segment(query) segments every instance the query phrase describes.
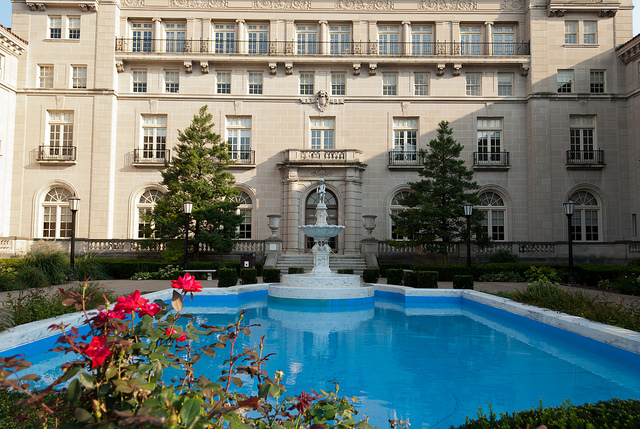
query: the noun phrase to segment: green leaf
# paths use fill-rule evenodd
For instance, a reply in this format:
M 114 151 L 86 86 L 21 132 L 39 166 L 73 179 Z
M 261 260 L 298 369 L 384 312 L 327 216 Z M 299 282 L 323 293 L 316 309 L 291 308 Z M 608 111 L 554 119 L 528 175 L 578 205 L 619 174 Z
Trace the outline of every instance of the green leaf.
M 95 420 L 94 419 L 91 413 L 90 413 L 86 410 L 82 408 L 76 408 L 74 411 L 74 416 L 79 422 L 84 423 L 91 423 Z
M 81 393 L 81 388 L 80 381 L 77 379 L 73 379 L 75 380 L 72 380 L 67 389 L 67 397 L 70 403 L 74 404 L 75 403 L 79 400 Z
M 184 404 L 180 412 L 180 416 L 185 426 L 189 426 L 193 424 L 199 417 L 201 410 L 201 405 L 199 401 L 193 398 L 189 398 Z
M 271 384 L 269 383 L 263 383 L 258 386 L 258 397 L 260 398 L 266 398 L 270 390 Z
M 78 378 L 80 382 L 84 387 L 88 389 L 92 389 L 95 388 L 95 380 L 93 376 L 89 374 L 84 372 L 80 372 Z
M 233 377 L 232 379 L 232 383 L 238 387 L 242 387 L 243 383 L 241 379 L 237 377 Z

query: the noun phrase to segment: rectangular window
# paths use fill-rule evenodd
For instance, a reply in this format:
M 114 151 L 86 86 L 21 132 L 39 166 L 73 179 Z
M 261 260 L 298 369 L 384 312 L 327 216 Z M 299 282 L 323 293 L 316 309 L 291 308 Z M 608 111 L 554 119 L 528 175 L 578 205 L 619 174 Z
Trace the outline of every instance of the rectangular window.
M 381 26 L 378 30 L 378 55 L 387 55 L 392 56 L 399 55 L 399 26 Z
M 501 160 L 502 145 L 501 147 L 502 119 L 498 118 L 484 118 L 478 119 L 477 126 L 477 165 L 499 163 Z
M 596 147 L 595 130 L 596 121 L 594 116 L 582 116 L 572 115 L 570 118 L 570 160 L 574 163 L 591 163 L 596 161 L 596 155 L 595 151 Z
M 330 51 L 331 55 L 347 55 L 351 53 L 351 47 L 350 38 L 351 30 L 349 26 L 329 26 L 330 47 Z
M 493 55 L 508 56 L 514 55 L 515 27 L 511 26 L 496 26 L 493 30 Z
M 498 96 L 513 96 L 513 73 L 498 73 Z
M 186 38 L 186 24 L 174 23 L 165 23 L 166 47 L 166 52 L 170 53 L 177 52 L 185 52 L 186 50 L 185 42 Z
M 167 117 L 163 115 L 161 116 L 148 116 L 142 116 L 142 134 L 143 138 L 142 145 L 142 158 L 146 160 L 161 160 L 166 158 Z
M 481 79 L 482 75 L 479 73 L 466 73 L 466 95 L 475 96 L 481 95 Z
M 572 84 L 573 86 L 573 70 L 559 70 L 557 73 L 557 93 L 572 93 L 573 91 Z
M 597 29 L 595 21 L 585 21 L 583 24 L 583 44 L 597 44 Z
M 152 23 L 132 23 L 133 43 L 132 48 L 133 52 L 151 52 L 152 42 Z
M 235 24 L 214 24 L 215 40 L 215 53 L 234 53 L 237 51 L 235 47 L 235 39 L 236 29 Z
M 383 95 L 397 95 L 397 74 L 393 73 L 383 73 Z
M 297 53 L 301 55 L 312 55 L 317 53 L 317 26 L 313 25 L 299 25 L 296 27 L 297 43 Z
M 505 221 L 504 217 L 505 213 L 504 210 L 498 210 L 492 209 L 490 210 L 479 210 L 483 213 L 484 217 L 482 221 L 482 227 L 485 232 L 492 240 L 497 241 L 505 241 Z
M 300 72 L 300 78 L 299 91 L 300 95 L 314 95 L 314 73 L 308 73 Z
M 53 79 L 54 65 L 39 65 L 39 88 L 53 88 Z
M 474 56 L 481 55 L 481 47 L 480 43 L 481 37 L 481 26 L 460 26 L 461 48 L 461 55 L 470 56 Z
M 565 21 L 565 44 L 577 44 L 578 23 L 574 21 Z
M 164 71 L 165 83 L 165 92 L 170 93 L 179 93 L 179 71 Z
M 248 86 L 249 94 L 263 94 L 263 76 L 262 72 L 249 72 L 248 81 Z
M 133 93 L 142 93 L 147 92 L 147 70 L 132 70 L 133 88 Z
M 261 25 L 253 24 L 248 26 L 248 54 L 268 54 L 268 25 Z
M 404 162 L 412 163 L 417 162 L 418 158 L 417 136 L 418 134 L 418 120 L 414 118 L 410 119 L 404 118 L 395 118 L 393 122 L 394 143 L 393 154 L 394 162 L 401 164 Z
M 87 66 L 72 66 L 72 88 L 81 89 L 87 88 Z
M 217 79 L 217 94 L 231 94 L 231 72 L 223 72 L 221 71 L 216 73 Z
M 80 39 L 80 17 L 69 17 L 68 20 L 68 38 L 71 39 Z
M 48 159 L 73 159 L 73 134 L 74 112 L 48 112 L 49 120 Z
M 60 16 L 50 16 L 49 19 L 49 39 L 61 39 L 62 35 L 62 20 Z
M 605 93 L 605 71 L 599 70 L 590 70 L 590 93 Z
M 325 150 L 334 149 L 334 119 L 328 118 L 310 118 L 311 134 L 311 149 Z
M 429 85 L 430 73 L 414 73 L 414 95 L 429 95 Z
M 251 153 L 251 117 L 227 117 L 227 140 L 229 144 L 230 157 L 238 163 L 251 163 L 252 158 Z
M 340 95 L 344 96 L 346 93 L 346 73 L 331 73 L 331 94 L 340 96 Z
M 411 26 L 411 54 L 417 56 L 425 56 L 432 55 L 432 26 L 429 25 L 425 26 Z

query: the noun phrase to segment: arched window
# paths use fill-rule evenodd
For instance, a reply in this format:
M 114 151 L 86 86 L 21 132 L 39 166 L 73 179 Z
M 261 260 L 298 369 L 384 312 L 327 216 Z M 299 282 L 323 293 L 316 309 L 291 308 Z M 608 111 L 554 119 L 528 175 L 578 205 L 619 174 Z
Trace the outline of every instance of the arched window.
M 480 195 L 481 203 L 478 210 L 484 213 L 483 227 L 487 235 L 494 241 L 502 241 L 506 240 L 505 229 L 505 216 L 506 208 L 503 200 L 501 196 L 494 192 L 485 192 Z
M 137 223 L 137 231 L 136 238 L 151 238 L 153 235 L 153 224 L 149 217 L 156 203 L 163 195 L 162 191 L 155 189 L 147 189 L 140 197 L 136 206 L 136 211 L 138 220 Z
M 574 241 L 599 241 L 599 220 L 600 208 L 599 203 L 595 196 L 589 192 L 585 191 L 578 191 L 569 198 L 574 202 L 574 214 L 572 218 L 572 237 Z
M 390 210 L 390 215 L 398 215 L 403 211 L 407 210 L 407 207 L 402 205 L 400 202 L 409 195 L 409 191 L 404 190 L 395 194 L 391 201 Z M 408 238 L 402 235 L 397 232 L 397 228 L 392 218 L 390 222 L 391 228 L 391 240 L 408 240 Z
M 42 204 L 43 214 L 43 221 L 42 238 L 66 238 L 71 236 L 71 222 L 72 218 L 69 206 L 69 198 L 72 197 L 72 193 L 63 187 L 56 187 L 49 190 L 45 196 Z
M 327 223 L 331 225 L 338 225 L 338 204 L 336 196 L 327 188 L 325 196 L 325 202 L 327 209 Z M 309 195 L 306 201 L 305 208 L 305 225 L 312 225 L 316 223 L 316 208 L 319 201 L 319 194 L 315 191 Z M 337 251 L 337 241 L 336 237 L 330 238 L 328 243 L 333 251 Z M 307 236 L 306 243 L 306 249 L 311 250 L 314 244 L 314 239 Z
M 241 223 L 238 225 L 237 230 L 238 238 L 243 239 L 252 239 L 252 216 L 253 206 L 251 198 L 247 192 L 241 191 L 242 192 L 233 199 L 240 204 L 237 209 L 237 213 L 243 216 Z

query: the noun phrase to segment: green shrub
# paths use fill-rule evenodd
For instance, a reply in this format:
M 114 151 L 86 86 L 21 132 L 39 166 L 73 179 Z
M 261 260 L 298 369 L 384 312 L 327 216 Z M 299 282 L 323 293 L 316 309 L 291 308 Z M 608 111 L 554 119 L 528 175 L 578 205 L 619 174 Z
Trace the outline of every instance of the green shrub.
M 221 268 L 218 272 L 218 287 L 226 287 L 235 286 L 238 281 L 238 272 L 233 268 Z
M 579 283 L 594 287 L 597 286 L 600 281 L 607 280 L 614 282 L 620 280 L 624 281 L 629 278 L 637 278 L 640 273 L 639 267 L 627 266 L 597 265 L 581 265 L 574 270 L 579 281 Z
M 417 282 L 416 287 L 421 288 L 438 288 L 438 281 L 439 273 L 436 271 L 417 271 L 416 282 Z
M 257 269 L 255 268 L 245 268 L 240 270 L 240 278 L 241 284 L 256 284 L 257 282 Z
M 130 279 L 137 280 L 147 280 L 152 279 L 167 280 L 171 280 L 179 277 L 180 276 L 184 275 L 184 270 L 180 266 L 176 265 L 168 265 L 154 272 L 139 272 L 134 274 Z
M 443 281 L 452 281 L 453 276 L 459 274 L 469 274 L 468 268 L 464 265 L 446 265 L 424 264 L 415 264 L 411 265 L 411 269 L 415 271 L 434 271 L 438 272 L 438 280 Z
M 402 283 L 404 275 L 404 270 L 402 269 L 398 269 L 392 268 L 394 269 L 388 269 L 387 272 L 387 284 L 396 285 L 402 285 Z
M 21 288 L 40 288 L 49 286 L 50 284 L 48 277 L 45 274 L 40 268 L 33 266 L 27 266 L 17 272 L 15 277 L 15 281 L 19 284 Z
M 380 268 L 380 272 L 382 277 L 388 277 L 388 270 L 391 269 L 411 269 L 411 264 L 407 263 L 381 263 L 379 264 Z
M 304 269 L 303 267 L 289 267 L 288 270 L 288 274 L 303 274 L 305 270 Z
M 469 275 L 456 275 L 453 279 L 453 288 L 456 289 L 466 289 L 473 290 L 474 288 L 474 280 L 473 276 Z
M 25 421 L 18 420 L 13 412 L 17 409 L 22 409 L 16 403 L 19 401 L 28 399 L 28 395 L 18 392 L 1 389 L 0 392 L 0 427 L 4 429 L 39 429 L 43 427 L 42 423 L 37 419 L 35 410 L 30 410 L 27 414 Z M 56 427 L 56 422 L 60 416 L 47 418 L 48 427 L 52 428 Z M 46 403 L 55 399 L 56 395 L 52 394 L 44 398 L 43 402 Z M 68 418 L 70 416 L 64 416 Z
M 109 278 L 102 260 L 99 259 L 92 255 L 85 255 L 75 259 L 74 267 L 76 279 L 81 281 L 88 280 L 105 280 Z
M 418 280 L 417 279 L 417 271 L 404 271 L 403 273 L 403 277 L 402 282 L 404 286 L 415 288 L 417 287 Z
M 337 272 L 339 274 L 354 274 L 354 270 L 351 268 L 340 268 L 342 269 L 338 269 Z
M 56 243 L 40 241 L 32 246 L 31 251 L 23 258 L 23 268 L 30 267 L 35 267 L 41 270 L 47 278 L 49 284 L 56 285 L 63 284 L 67 282 L 69 271 L 70 273 L 70 265 L 68 256 L 62 251 Z
M 12 290 L 16 287 L 17 283 L 15 279 L 15 274 L 5 273 L 0 272 L 0 291 L 5 291 Z
M 486 273 L 481 275 L 478 280 L 484 282 L 525 282 L 524 278 L 516 272 L 510 271 L 501 271 L 497 272 L 491 273 Z
M 377 283 L 379 279 L 380 275 L 380 269 L 378 268 L 368 268 L 364 270 L 363 271 L 363 281 L 366 283 Z
M 280 276 L 281 274 L 280 269 L 272 268 L 265 268 L 263 271 L 263 282 L 266 283 L 279 283 L 281 279 L 280 280 Z
M 264 262 L 258 261 L 256 261 L 255 268 L 256 268 L 258 277 L 262 277 L 263 275 L 264 266 Z
M 545 282 L 558 283 L 562 281 L 556 270 L 548 266 L 531 266 L 525 273 L 525 277 L 528 282 Z
M 501 249 L 490 254 L 488 259 L 490 263 L 518 263 L 519 261 L 518 256 L 513 254 L 509 251 L 505 249 Z

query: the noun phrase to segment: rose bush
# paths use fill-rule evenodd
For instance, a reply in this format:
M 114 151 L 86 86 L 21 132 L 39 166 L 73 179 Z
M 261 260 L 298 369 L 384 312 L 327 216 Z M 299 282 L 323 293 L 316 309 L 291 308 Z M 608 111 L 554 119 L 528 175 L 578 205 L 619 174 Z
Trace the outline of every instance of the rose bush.
M 272 379 L 263 368 L 270 355 L 264 355 L 262 337 L 257 348 L 236 349 L 236 343 L 243 336 L 249 336 L 252 325 L 243 324 L 244 311 L 235 323 L 225 327 L 195 326 L 193 316 L 182 313 L 185 296 L 203 290 L 193 276 L 186 274 L 171 282 L 174 289 L 170 305 L 158 300 L 152 304 L 137 291 L 127 297 L 120 297 L 111 309 L 108 301 L 96 314 L 89 314 L 84 305 L 87 298 L 84 294 L 70 293 L 64 303 L 82 310 L 90 331 L 82 336 L 77 328 L 54 324 L 50 328 L 62 332 L 53 351 L 74 354 L 78 359 L 62 365 L 63 374 L 46 388 L 34 389 L 31 383 L 40 379 L 35 374 L 21 375 L 32 365 L 21 356 L 0 357 L 0 388 L 21 392 L 26 396 L 17 403 L 17 419 L 24 418 L 29 410 L 35 408 L 44 428 L 48 417 L 60 418 L 55 427 L 82 428 L 153 427 L 176 428 L 371 428 L 366 419 L 359 419 L 353 405 L 355 399 L 337 397 L 338 388 L 333 392 L 303 392 L 296 396 L 288 396 L 282 381 L 284 374 L 278 370 Z M 228 348 L 228 356 L 224 361 L 224 369 L 216 381 L 196 375 L 194 366 L 203 355 L 215 357 L 218 350 Z M 243 374 L 255 380 L 258 391 L 249 394 L 241 392 Z M 211 336 L 209 345 L 195 349 L 194 343 L 201 336 Z M 177 369 L 179 375 L 167 380 L 163 371 L 168 368 Z M 184 329 L 178 325 L 179 318 L 187 321 Z

